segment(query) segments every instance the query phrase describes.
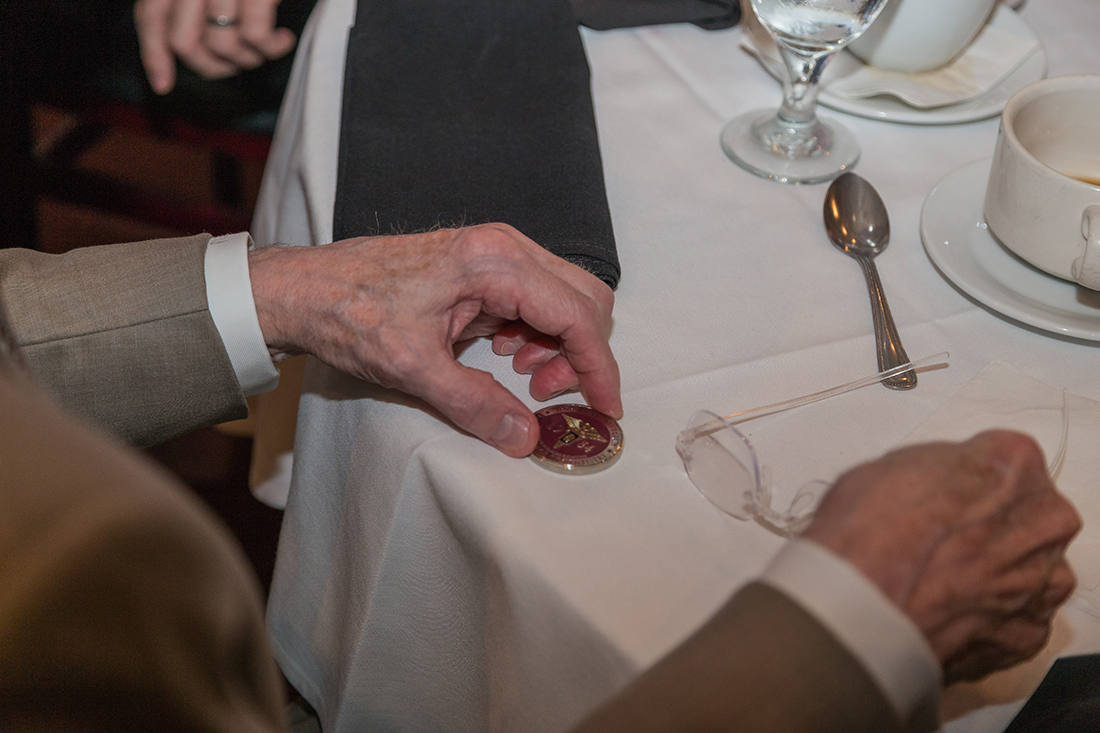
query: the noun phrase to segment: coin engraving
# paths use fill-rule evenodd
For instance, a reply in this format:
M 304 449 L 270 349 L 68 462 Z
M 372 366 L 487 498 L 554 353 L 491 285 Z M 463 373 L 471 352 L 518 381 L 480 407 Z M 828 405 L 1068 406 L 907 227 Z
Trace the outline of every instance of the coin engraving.
M 584 405 L 556 405 L 536 412 L 540 428 L 540 440 L 531 458 L 548 469 L 564 473 L 581 474 L 594 472 L 607 467 L 616 460 L 621 452 L 623 443 L 621 430 L 616 421 Z

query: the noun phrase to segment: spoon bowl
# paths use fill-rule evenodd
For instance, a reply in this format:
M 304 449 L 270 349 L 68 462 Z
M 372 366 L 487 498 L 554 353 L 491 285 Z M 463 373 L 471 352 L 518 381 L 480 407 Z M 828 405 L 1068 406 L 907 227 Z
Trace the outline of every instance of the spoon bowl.
M 890 230 L 888 214 L 884 203 L 875 189 L 863 178 L 853 173 L 847 173 L 835 179 L 826 194 L 824 219 L 827 234 L 835 246 L 849 254 L 873 257 L 881 253 L 889 244 Z
M 885 371 L 909 362 L 892 317 L 873 259 L 885 249 L 889 242 L 890 229 L 887 209 L 879 194 L 870 183 L 858 175 L 848 172 L 835 179 L 826 193 L 823 214 L 825 228 L 830 240 L 840 250 L 857 260 L 865 276 L 870 294 L 879 370 Z M 895 389 L 909 389 L 916 386 L 917 378 L 915 371 L 911 370 L 883 380 L 885 386 Z

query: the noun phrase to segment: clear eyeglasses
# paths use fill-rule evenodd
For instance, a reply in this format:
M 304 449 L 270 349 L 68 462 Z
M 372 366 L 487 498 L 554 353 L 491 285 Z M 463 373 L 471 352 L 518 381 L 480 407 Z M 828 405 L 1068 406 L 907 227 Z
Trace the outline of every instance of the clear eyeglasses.
M 758 462 L 755 450 L 750 440 L 727 420 L 710 411 L 702 410 L 693 415 L 688 426 L 677 438 L 677 447 L 691 481 L 709 501 L 725 513 L 742 520 L 756 519 L 786 535 L 798 534 L 813 517 L 813 510 L 827 485 L 823 482 L 810 482 L 801 487 L 784 512 L 773 507 L 772 483 L 769 469 Z
M 785 536 L 797 534 L 809 524 L 819 501 L 829 487 L 825 481 L 811 481 L 802 486 L 784 511 L 774 507 L 770 470 L 761 464 L 752 443 L 734 424 L 821 401 L 883 380 L 909 370 L 947 361 L 950 354 L 942 352 L 829 389 L 777 403 L 723 416 L 704 410 L 696 412 L 676 440 L 676 448 L 683 460 L 688 476 L 699 491 L 720 510 L 738 519 L 755 520 Z M 1068 425 L 1068 395 L 1064 389 L 1063 396 L 1061 445 L 1047 469 L 1056 478 L 1064 459 Z

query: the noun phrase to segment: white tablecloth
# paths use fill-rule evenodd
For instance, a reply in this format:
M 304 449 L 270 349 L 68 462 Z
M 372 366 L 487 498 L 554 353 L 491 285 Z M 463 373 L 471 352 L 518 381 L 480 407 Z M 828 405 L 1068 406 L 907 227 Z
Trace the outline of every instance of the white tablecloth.
M 778 85 L 738 45 L 740 29 L 716 32 L 680 25 L 599 33 L 585 31 L 608 191 L 622 267 L 612 344 L 622 367 L 626 445 L 622 459 L 605 473 L 568 478 L 505 456 L 450 427 L 420 403 L 311 364 L 300 416 L 293 481 L 269 608 L 269 622 L 279 660 L 291 682 L 318 708 L 326 731 L 401 730 L 563 731 L 694 630 L 777 550 L 783 539 L 720 513 L 693 488 L 674 449 L 674 438 L 696 408 L 730 412 L 828 387 L 876 371 L 869 302 L 859 266 L 830 246 L 820 221 L 825 185 L 788 187 L 758 179 L 728 162 L 717 144 L 721 126 L 738 112 L 779 103 Z M 1048 384 L 1100 400 L 1100 354 L 1095 343 L 1071 341 L 1010 322 L 966 298 L 936 271 L 922 249 L 918 227 L 922 201 L 937 181 L 961 165 L 992 154 L 998 119 L 945 127 L 892 124 L 823 111 L 855 131 L 864 148 L 857 171 L 877 186 L 890 210 L 893 239 L 877 263 L 901 334 L 911 357 L 950 351 L 950 367 L 921 374 L 918 389 L 900 393 L 875 386 L 761 423 L 757 441 L 781 488 L 820 478 L 893 447 L 990 362 L 999 359 Z M 319 80 L 291 92 L 281 150 L 275 152 L 267 205 L 283 241 L 320 243 L 330 237 L 339 73 L 353 0 L 322 0 L 311 31 L 328 25 L 324 40 L 302 39 Z M 1095 0 L 1030 0 L 1021 13 L 1045 42 L 1050 74 L 1100 73 L 1100 9 Z M 1043 672 L 1024 669 L 949 694 L 950 731 L 1002 730 Z M 1100 622 L 1072 607 L 1061 614 L 1050 654 L 1100 648 Z M 480 342 L 464 352 L 463 361 L 492 371 L 517 394 L 526 396 L 526 381 Z

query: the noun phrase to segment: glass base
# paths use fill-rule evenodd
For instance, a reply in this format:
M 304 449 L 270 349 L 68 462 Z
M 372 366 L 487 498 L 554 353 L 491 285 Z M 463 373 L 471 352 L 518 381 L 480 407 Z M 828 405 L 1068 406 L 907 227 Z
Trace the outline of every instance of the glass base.
M 807 125 L 795 125 L 779 119 L 774 109 L 764 109 L 749 112 L 735 118 L 726 125 L 721 134 L 722 147 L 728 157 L 743 168 L 754 174 L 782 183 L 792 184 L 815 183 L 828 181 L 851 169 L 859 159 L 860 147 L 854 135 L 846 128 L 835 122 L 826 123 L 816 118 Z

